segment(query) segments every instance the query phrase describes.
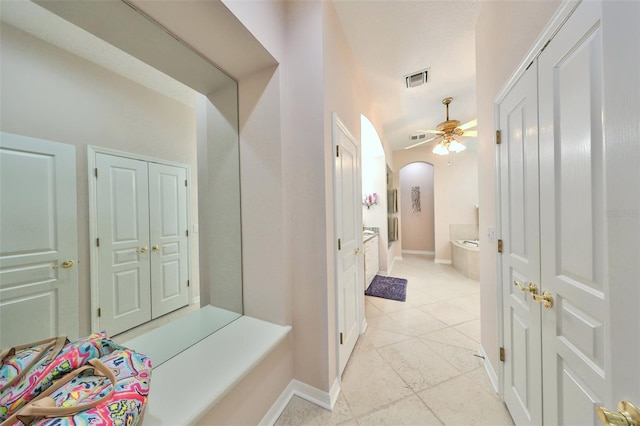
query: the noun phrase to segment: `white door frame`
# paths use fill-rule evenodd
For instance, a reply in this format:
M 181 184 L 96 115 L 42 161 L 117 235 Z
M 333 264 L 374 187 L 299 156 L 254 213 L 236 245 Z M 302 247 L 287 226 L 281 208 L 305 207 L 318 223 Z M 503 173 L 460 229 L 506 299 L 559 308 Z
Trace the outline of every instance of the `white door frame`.
M 190 193 L 191 183 L 191 168 L 189 165 L 155 158 L 144 155 L 136 154 L 97 146 L 87 145 L 88 178 L 89 200 L 89 235 L 90 257 L 90 278 L 91 300 L 91 330 L 99 330 L 99 319 L 97 310 L 99 306 L 98 277 L 98 268 L 99 264 L 98 249 L 95 242 L 98 237 L 97 206 L 97 195 L 95 175 L 96 161 L 96 154 L 104 154 L 178 167 L 185 168 L 187 173 L 188 190 L 187 193 L 187 228 L 192 229 Z M 191 243 L 187 244 L 188 268 L 188 278 L 190 281 L 192 276 L 191 251 Z M 193 289 L 189 286 L 189 304 L 193 304 Z
M 350 138 L 358 149 L 357 158 L 356 187 L 360 193 L 358 200 L 362 198 L 361 189 L 362 191 L 361 159 L 360 146 L 339 118 L 337 114 L 333 111 L 332 116 L 332 159 L 335 160 L 336 151 L 338 146 L 337 139 L 333 134 L 337 126 Z M 338 240 L 337 229 L 337 208 L 336 167 L 334 163 L 333 168 L 333 186 L 334 218 L 334 236 L 333 240 L 334 244 L 333 250 L 334 254 L 334 281 L 337 290 L 339 275 L 338 262 L 339 264 L 339 252 L 335 244 Z M 362 287 L 361 298 L 358 298 L 357 315 L 360 320 L 360 325 L 359 329 L 360 335 L 364 334 L 367 327 L 366 320 L 364 316 L 364 288 Z M 336 336 L 340 335 L 340 292 L 336 291 L 335 298 L 336 308 Z M 364 273 L 363 264 L 363 258 L 364 254 L 362 252 L 363 244 L 360 244 L 361 254 L 356 256 L 357 263 L 357 267 L 360 273 L 360 285 L 364 286 L 362 274 Z M 340 382 L 341 378 L 340 366 L 341 364 L 340 345 L 339 340 L 336 346 L 336 367 L 337 381 Z M 356 210 L 358 213 L 358 220 L 360 232 L 359 242 L 362 242 L 361 231 L 362 233 L 362 208 Z
M 540 53 L 548 41 L 552 39 L 580 3 L 580 1 L 568 0 L 563 0 L 526 55 L 514 72 L 499 92 L 494 100 L 493 114 L 494 118 L 494 129 L 500 129 L 500 105 L 530 65 Z M 498 343 L 500 347 L 504 347 L 504 324 L 502 286 L 503 279 L 502 272 L 502 259 L 498 254 L 496 265 L 496 282 L 500 283 L 496 288 L 496 296 L 498 312 Z M 497 372 L 493 371 L 490 363 L 486 361 L 485 365 L 491 381 L 498 390 L 499 397 L 504 401 L 504 364 L 501 362 Z M 495 188 L 496 194 L 501 194 L 500 176 L 500 150 L 494 139 L 495 153 Z M 502 222 L 500 197 L 496 195 L 496 234 L 498 238 L 502 238 Z

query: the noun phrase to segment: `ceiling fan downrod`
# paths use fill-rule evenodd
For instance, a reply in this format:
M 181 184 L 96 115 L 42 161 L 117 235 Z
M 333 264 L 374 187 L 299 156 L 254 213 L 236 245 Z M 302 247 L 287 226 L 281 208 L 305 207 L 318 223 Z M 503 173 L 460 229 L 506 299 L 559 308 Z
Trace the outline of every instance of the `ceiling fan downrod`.
M 453 100 L 453 98 L 451 97 L 447 97 L 442 100 L 443 105 L 444 103 L 446 107 L 446 121 L 449 121 L 449 105 Z

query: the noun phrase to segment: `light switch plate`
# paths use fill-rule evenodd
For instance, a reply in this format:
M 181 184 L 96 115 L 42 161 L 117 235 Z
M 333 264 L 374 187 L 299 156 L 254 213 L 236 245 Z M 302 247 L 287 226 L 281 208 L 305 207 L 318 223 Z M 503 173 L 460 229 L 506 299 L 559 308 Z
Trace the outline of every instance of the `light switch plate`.
M 487 236 L 490 242 L 495 242 L 496 240 L 496 231 L 495 227 L 491 226 L 490 225 L 487 229 Z

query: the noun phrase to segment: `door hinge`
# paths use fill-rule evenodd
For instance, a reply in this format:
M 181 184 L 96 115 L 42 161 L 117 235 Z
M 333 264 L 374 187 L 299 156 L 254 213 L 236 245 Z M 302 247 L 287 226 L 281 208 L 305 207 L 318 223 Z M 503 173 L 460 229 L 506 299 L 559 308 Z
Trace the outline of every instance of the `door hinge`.
M 101 308 L 99 308 L 97 309 L 98 317 L 101 317 Z
M 505 351 L 504 347 L 500 347 L 499 350 L 500 361 L 503 362 L 505 362 Z
M 343 334 L 344 333 L 340 332 L 340 343 L 342 346 L 343 342 Z
M 187 287 L 191 286 L 190 285 L 190 280 L 187 280 Z
M 185 187 L 189 186 L 188 185 L 188 183 L 186 179 L 185 180 Z
M 540 52 L 541 53 L 543 52 L 550 43 L 552 40 L 553 39 L 549 39 L 542 48 Z
M 186 233 L 186 237 L 190 236 L 189 235 L 189 231 L 187 228 Z
M 100 245 L 100 243 L 99 238 L 96 238 L 96 246 L 99 247 Z
M 336 146 L 336 157 L 339 157 L 340 155 L 340 146 L 338 146 L 340 145 Z
M 95 168 L 94 171 L 95 177 L 98 178 L 98 168 Z
M 496 144 L 501 144 L 501 130 L 496 130 Z
M 498 253 L 503 253 L 503 240 L 499 239 L 498 239 L 497 243 L 498 249 Z
M 341 250 L 341 239 L 338 239 L 338 250 Z

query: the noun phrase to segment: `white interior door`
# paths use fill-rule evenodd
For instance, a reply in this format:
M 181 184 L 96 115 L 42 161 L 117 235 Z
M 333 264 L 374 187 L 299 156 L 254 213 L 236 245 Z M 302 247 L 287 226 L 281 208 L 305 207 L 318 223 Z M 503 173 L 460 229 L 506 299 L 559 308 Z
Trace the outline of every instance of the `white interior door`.
M 95 158 L 98 171 L 96 190 L 99 270 L 98 275 L 100 327 L 111 335 L 127 330 L 151 319 L 149 241 L 149 203 L 147 162 L 98 153 Z
M 538 174 L 538 140 L 537 75 L 535 67 L 531 67 L 519 80 L 500 105 L 500 124 L 502 132 L 502 142 L 500 146 L 500 166 L 501 210 L 503 249 L 502 262 L 503 292 L 504 344 L 506 355 L 504 369 L 504 400 L 517 425 L 538 425 L 542 423 L 541 332 L 541 307 L 533 299 L 531 292 L 523 289 L 540 285 L 540 244 Z
M 78 336 L 78 304 L 77 243 L 76 168 L 74 146 L 5 133 L 0 133 L 0 347 L 6 347 L 59 335 Z
M 362 245 L 361 220 L 361 206 L 359 190 L 359 160 L 358 147 L 355 141 L 339 120 L 334 115 L 333 135 L 335 144 L 338 148 L 335 161 L 335 202 L 336 234 L 338 239 L 337 266 L 338 320 L 340 344 L 339 349 L 339 372 L 342 374 L 359 336 L 361 318 L 364 295 L 363 279 L 361 275 L 362 269 L 362 260 L 361 249 Z
M 599 425 L 594 406 L 606 403 L 610 389 L 610 368 L 607 364 L 607 356 L 615 347 L 606 344 L 609 302 L 606 294 L 608 279 L 605 203 L 605 153 L 603 137 L 603 56 L 601 12 L 602 4 L 598 2 L 583 2 L 564 25 L 539 57 L 540 155 L 540 194 L 541 204 L 542 290 L 548 291 L 554 299 L 553 308 L 543 310 L 543 389 L 544 423 L 548 425 L 556 424 Z M 640 324 L 633 324 L 636 337 L 640 330 Z
M 640 155 L 637 139 L 640 110 L 638 80 L 620 82 L 619 69 L 640 69 L 640 51 L 624 49 L 625 55 L 612 56 L 627 40 L 627 32 L 618 28 L 626 25 L 638 34 L 637 19 L 640 15 L 640 5 L 636 3 L 582 2 L 542 52 L 529 72 L 537 67 L 538 80 L 538 142 L 539 188 L 525 184 L 523 198 L 510 190 L 511 169 L 519 169 L 522 160 L 505 154 L 512 147 L 501 147 L 501 191 L 503 232 L 506 247 L 519 232 L 513 221 L 512 204 L 527 206 L 524 214 L 537 214 L 526 201 L 539 192 L 540 279 L 536 300 L 549 303 L 540 304 L 540 342 L 537 337 L 519 345 L 529 351 L 524 355 L 518 352 L 512 318 L 509 313 L 518 304 L 512 286 L 513 247 L 503 254 L 503 286 L 505 290 L 505 347 L 510 346 L 512 353 L 507 350 L 504 376 L 506 401 L 517 424 L 537 423 L 547 425 L 600 425 L 596 407 L 604 405 L 614 409 L 619 400 L 640 404 L 640 368 L 638 363 L 640 327 L 638 311 L 639 230 L 637 202 L 640 198 L 637 161 Z M 512 390 L 513 377 L 526 378 L 528 394 L 542 398 L 542 420 L 527 410 L 521 390 Z M 509 111 L 510 93 L 500 109 L 500 125 L 510 124 Z M 624 98 L 632 99 L 614 115 L 610 111 Z M 520 136 L 509 131 L 507 143 L 511 146 Z M 528 315 L 532 333 L 535 315 Z M 608 56 L 621 62 L 614 64 L 604 58 Z M 511 92 L 516 93 L 527 74 Z M 535 361 L 541 349 L 542 362 Z M 628 206 L 617 211 L 615 205 Z
M 187 202 L 186 169 L 178 167 L 153 163 L 149 163 L 149 177 L 150 239 L 152 248 L 150 258 L 151 266 L 151 309 L 153 319 L 187 305 L 189 300 L 188 283 L 188 271 Z

